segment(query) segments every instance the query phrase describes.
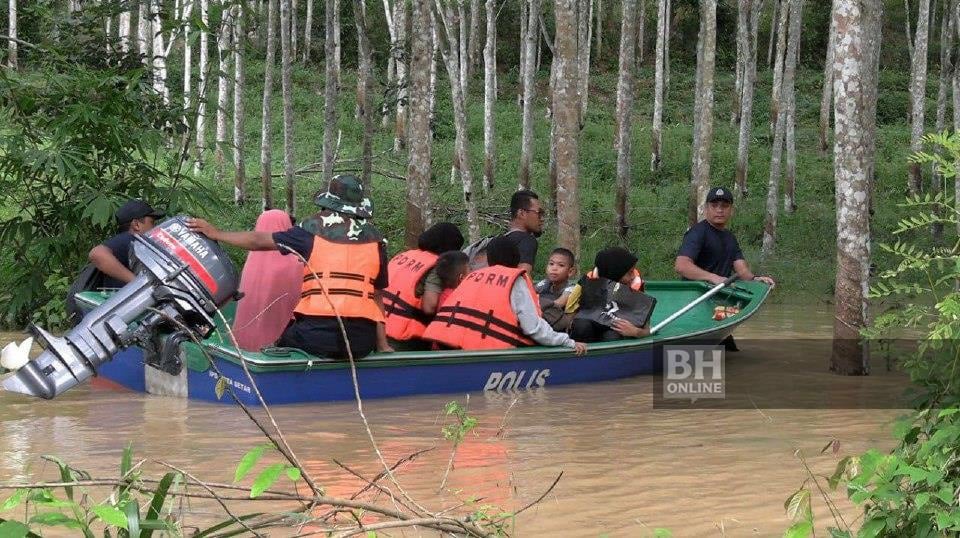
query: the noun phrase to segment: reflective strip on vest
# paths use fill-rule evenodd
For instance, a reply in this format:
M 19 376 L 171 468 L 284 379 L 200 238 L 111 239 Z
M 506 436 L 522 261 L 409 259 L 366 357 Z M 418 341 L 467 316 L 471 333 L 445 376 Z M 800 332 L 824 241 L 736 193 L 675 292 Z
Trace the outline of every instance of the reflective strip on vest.
M 430 252 L 419 250 L 409 250 L 393 257 L 388 264 L 389 287 L 381 291 L 383 298 L 386 317 L 385 327 L 387 336 L 398 341 L 405 341 L 421 337 L 432 318 L 421 311 L 422 297 L 416 297 L 415 290 L 417 285 L 435 265 L 438 256 Z
M 447 346 L 466 350 L 501 349 L 534 345 L 534 341 L 524 334 L 510 302 L 510 294 L 513 286 L 518 278 L 522 277 L 532 296 L 536 297 L 532 283 L 523 269 L 495 266 L 479 269 L 467 275 L 438 311 L 436 316 L 424 332 L 424 338 L 438 342 Z
M 315 235 L 313 248 L 304 272 L 301 298 L 295 309 L 296 313 L 312 316 L 334 317 L 363 318 L 378 322 L 383 322 L 383 316 L 375 300 L 374 284 L 380 269 L 379 243 L 375 242 L 355 244 L 336 243 Z

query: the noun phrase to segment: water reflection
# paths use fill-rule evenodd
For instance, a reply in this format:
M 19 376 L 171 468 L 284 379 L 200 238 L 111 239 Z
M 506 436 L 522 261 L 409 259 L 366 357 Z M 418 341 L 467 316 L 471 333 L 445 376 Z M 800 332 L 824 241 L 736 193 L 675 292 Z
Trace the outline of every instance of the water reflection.
M 788 525 L 781 502 L 805 480 L 805 474 L 794 453 L 799 448 L 815 473 L 830 475 L 839 457 L 818 452 L 832 438 L 840 439 L 842 455 L 872 447 L 892 447 L 887 425 L 899 412 L 891 409 L 747 409 L 653 410 L 653 379 L 635 378 L 613 382 L 555 387 L 513 394 L 471 394 L 468 411 L 481 425 L 460 445 L 444 491 L 437 491 L 450 455 L 450 445 L 441 439 L 442 408 L 452 395 L 366 401 L 364 408 L 385 459 L 390 463 L 415 451 L 436 447 L 401 467 L 398 475 L 405 489 L 430 508 L 450 507 L 473 495 L 512 511 L 539 497 L 561 471 L 564 476 L 544 502 L 517 518 L 515 532 L 522 536 L 643 536 L 656 527 L 670 527 L 677 536 L 767 536 L 781 533 Z M 96 476 L 116 476 L 123 447 L 132 441 L 138 458 L 162 460 L 187 469 L 210 482 L 232 483 L 235 466 L 245 452 L 264 440 L 238 407 L 151 397 L 84 385 L 49 403 L 0 392 L 0 480 L 13 481 L 56 478 L 56 467 L 42 462 L 40 454 L 55 454 Z M 281 406 L 272 410 L 310 474 L 333 495 L 348 496 L 364 484 L 343 471 L 334 460 L 369 478 L 381 470 L 353 403 Z M 831 312 L 771 305 L 737 334 L 743 339 L 829 336 L 832 325 Z M 791 377 L 789 384 L 807 383 L 812 391 L 851 390 L 853 380 L 838 378 L 812 362 L 808 377 Z M 832 522 L 825 507 L 815 500 L 815 515 L 821 529 Z M 214 504 L 191 502 L 186 508 L 194 514 L 214 513 Z M 841 494 L 835 497 L 849 522 L 856 510 Z M 772 386 L 777 386 L 776 369 L 762 370 Z M 810 357 L 787 354 L 786 359 L 801 361 Z

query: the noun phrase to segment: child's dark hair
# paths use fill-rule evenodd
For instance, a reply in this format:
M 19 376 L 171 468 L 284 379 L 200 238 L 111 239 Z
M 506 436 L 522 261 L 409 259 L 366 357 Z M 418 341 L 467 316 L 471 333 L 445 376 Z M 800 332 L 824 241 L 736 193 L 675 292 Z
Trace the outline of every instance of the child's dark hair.
M 460 282 L 459 276 L 468 264 L 469 258 L 466 253 L 458 250 L 445 252 L 438 257 L 435 267 L 436 271 L 445 288 L 455 288 Z
M 575 257 L 574 253 L 570 250 L 566 248 L 562 247 L 557 247 L 551 251 L 551 256 L 555 255 L 559 255 L 564 256 L 567 260 L 570 267 L 574 267 L 576 264 Z

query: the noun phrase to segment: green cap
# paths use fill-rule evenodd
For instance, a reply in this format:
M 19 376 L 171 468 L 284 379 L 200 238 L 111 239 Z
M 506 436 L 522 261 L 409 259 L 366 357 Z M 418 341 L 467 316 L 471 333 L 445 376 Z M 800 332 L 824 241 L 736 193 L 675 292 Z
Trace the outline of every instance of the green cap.
M 356 176 L 351 174 L 342 174 L 334 177 L 329 184 L 327 191 L 317 195 L 315 202 L 318 206 L 340 213 L 351 215 L 363 219 L 373 218 L 373 205 L 371 200 L 365 197 L 362 184 Z

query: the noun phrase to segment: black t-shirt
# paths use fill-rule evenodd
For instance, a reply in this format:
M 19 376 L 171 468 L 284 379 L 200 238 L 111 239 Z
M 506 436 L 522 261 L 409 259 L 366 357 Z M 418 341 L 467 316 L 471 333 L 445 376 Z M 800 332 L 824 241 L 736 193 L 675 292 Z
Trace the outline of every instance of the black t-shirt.
M 116 259 L 124 266 L 132 270 L 130 262 L 130 248 L 133 241 L 133 235 L 130 231 L 125 231 L 110 238 L 102 243 L 102 244 L 108 248 Z M 126 283 L 104 274 L 102 288 L 122 288 Z
M 538 248 L 538 240 L 534 235 L 528 232 L 520 230 L 512 230 L 503 235 L 511 240 L 517 247 L 520 255 L 519 263 L 526 263 L 534 267 Z
M 275 243 L 281 243 L 288 246 L 299 254 L 305 259 L 309 260 L 314 246 L 314 241 L 315 235 L 299 226 L 295 226 L 285 231 L 277 232 L 273 233 L 273 239 Z M 388 261 L 385 243 L 381 240 L 378 245 L 380 266 L 379 271 L 374 282 L 374 289 L 385 289 L 388 285 L 388 278 L 387 267 Z M 278 251 L 285 255 L 291 253 L 283 248 Z
M 733 233 L 728 230 L 717 229 L 706 221 L 702 220 L 689 229 L 685 234 L 677 256 L 686 256 L 693 260 L 694 264 L 700 268 L 723 277 L 727 277 L 733 274 L 733 263 L 744 258 L 742 251 Z

